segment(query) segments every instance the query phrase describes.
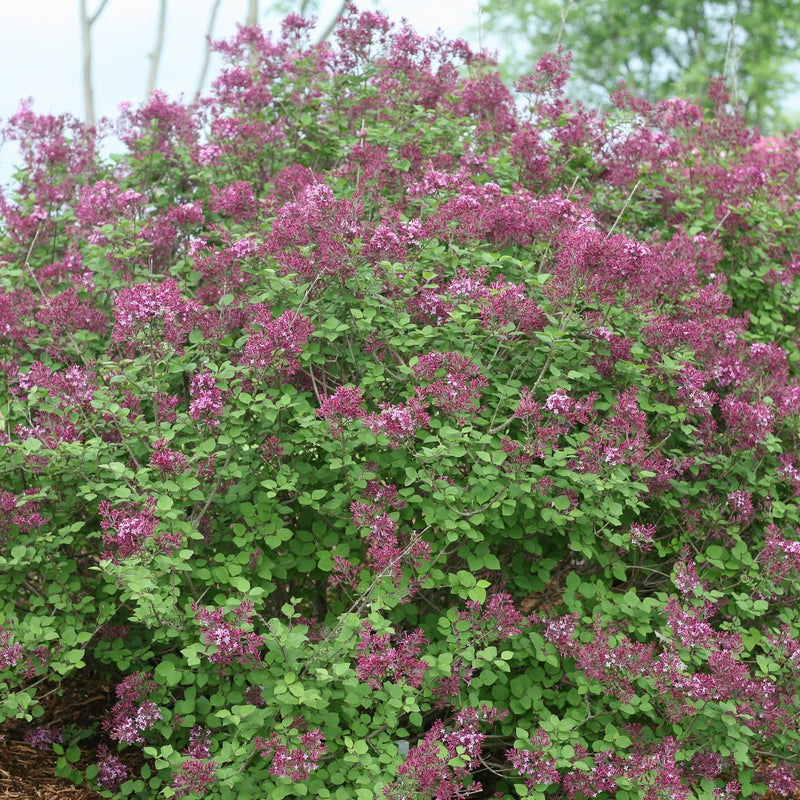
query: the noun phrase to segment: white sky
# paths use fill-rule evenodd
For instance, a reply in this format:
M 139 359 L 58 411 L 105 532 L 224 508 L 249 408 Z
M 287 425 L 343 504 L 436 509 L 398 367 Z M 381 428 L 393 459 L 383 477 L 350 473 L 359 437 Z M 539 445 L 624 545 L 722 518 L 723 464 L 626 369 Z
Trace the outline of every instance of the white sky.
M 84 115 L 81 43 L 79 21 L 79 0 L 0 0 L 0 127 L 15 113 L 22 98 L 33 97 L 33 110 L 40 114 L 69 113 L 81 119 Z M 96 117 L 117 118 L 120 103 L 129 102 L 137 106 L 144 98 L 156 33 L 159 0 L 110 0 L 92 28 L 94 93 Z M 168 0 L 165 42 L 156 85 L 172 98 L 193 98 L 201 71 L 212 0 Z M 450 37 L 478 38 L 468 36 L 468 27 L 477 28 L 480 0 L 356 0 L 359 10 L 382 10 L 396 24 L 404 16 L 419 33 L 432 34 L 440 27 Z M 247 15 L 247 0 L 222 0 L 213 32 L 214 39 L 230 38 Z M 0 146 L 0 185 L 8 185 L 17 157 L 15 144 Z M 283 14 L 269 12 L 277 3 L 272 0 L 260 0 L 260 24 L 267 30 L 278 30 Z M 341 5 L 341 0 L 320 0 L 317 25 L 326 27 Z M 212 59 L 206 78 L 206 88 L 218 72 L 222 62 Z M 86 0 L 90 16 L 98 9 L 101 0 Z M 295 9 L 300 3 L 283 1 Z
M 21 98 L 32 96 L 36 113 L 69 113 L 83 117 L 80 35 L 78 21 L 78 0 L 0 0 L 0 118 L 7 119 L 16 109 Z M 98 116 L 116 117 L 120 102 L 140 103 L 144 97 L 150 63 L 148 56 L 155 43 L 158 0 L 111 0 L 93 28 L 95 108 Z M 176 99 L 182 91 L 188 99 L 194 94 L 202 63 L 204 42 L 212 0 L 168 0 L 166 36 L 157 85 Z M 420 33 L 433 33 L 439 26 L 450 36 L 464 36 L 467 28 L 478 21 L 478 0 L 362 0 L 356 4 L 363 10 L 381 8 L 395 23 L 405 16 Z M 237 23 L 245 20 L 247 0 L 222 0 L 213 37 L 226 39 L 235 33 Z M 326 26 L 340 5 L 340 0 L 321 0 L 318 24 Z M 261 25 L 266 28 L 277 28 L 281 15 L 267 15 L 271 0 L 261 0 Z M 90 15 L 99 5 L 100 0 L 87 0 Z M 208 78 L 213 78 L 220 64 L 212 63 Z
M 32 96 L 36 113 L 71 113 L 82 119 L 84 112 L 81 70 L 81 52 L 78 13 L 79 0 L 0 0 L 0 124 L 15 112 L 21 99 Z M 143 102 L 150 61 L 148 57 L 155 43 L 158 0 L 111 0 L 93 28 L 95 105 L 97 117 L 116 117 L 120 102 L 136 103 Z M 194 96 L 204 53 L 204 41 L 212 0 L 168 0 L 166 38 L 157 84 L 173 98 Z M 477 47 L 477 36 L 469 32 L 478 28 L 480 0 L 356 0 L 360 9 L 381 9 L 396 23 L 405 16 L 419 33 L 433 33 L 440 27 L 449 36 L 465 36 Z M 213 37 L 226 39 L 235 33 L 237 23 L 245 19 L 248 0 L 222 0 Z M 0 150 L 0 184 L 7 183 L 16 156 L 8 144 Z M 267 29 L 277 29 L 282 15 L 266 13 L 276 0 L 261 0 L 261 24 Z M 322 0 L 319 15 L 319 25 L 327 25 L 342 0 Z M 206 82 L 217 74 L 221 62 L 212 61 Z M 800 107 L 800 92 L 786 106 L 793 111 Z M 90 15 L 96 10 L 101 0 L 87 0 Z

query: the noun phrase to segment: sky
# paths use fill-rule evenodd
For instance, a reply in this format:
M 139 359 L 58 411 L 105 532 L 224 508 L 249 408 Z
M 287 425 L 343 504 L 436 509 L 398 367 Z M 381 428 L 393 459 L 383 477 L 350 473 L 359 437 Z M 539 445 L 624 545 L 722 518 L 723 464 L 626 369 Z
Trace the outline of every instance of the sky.
M 71 113 L 82 118 L 84 111 L 82 87 L 78 0 L 0 0 L 0 118 L 6 119 L 15 112 L 21 99 L 32 96 L 36 113 Z M 116 117 L 119 104 L 125 101 L 135 104 L 144 100 L 150 62 L 148 57 L 155 43 L 158 0 L 111 0 L 93 27 L 95 105 L 98 116 Z M 201 69 L 205 40 L 212 0 L 169 0 L 165 42 L 157 85 L 175 99 L 183 92 L 188 99 L 194 95 Z M 477 25 L 479 0 L 362 0 L 356 4 L 363 10 L 379 8 L 395 22 L 405 16 L 420 33 L 434 33 L 440 26 L 449 36 L 463 36 L 470 25 Z M 222 0 L 214 31 L 215 38 L 229 38 L 246 16 L 247 0 Z M 340 5 L 340 0 L 322 0 L 318 14 L 320 26 L 328 24 Z M 270 0 L 261 0 L 261 24 L 266 28 L 279 26 L 281 15 L 266 15 Z M 90 15 L 98 8 L 100 0 L 87 0 Z M 213 62 L 208 76 L 212 79 L 215 73 Z
M 0 126 L 15 112 L 21 99 L 31 96 L 36 113 L 84 115 L 78 0 L 0 0 Z M 97 117 L 117 118 L 119 105 L 125 101 L 136 105 L 144 100 L 150 61 L 148 57 L 155 43 L 158 0 L 110 0 L 92 30 L 94 56 L 93 79 Z M 212 0 L 168 0 L 166 35 L 157 85 L 173 98 L 193 98 L 203 62 L 205 40 Z M 381 9 L 395 22 L 405 17 L 419 33 L 430 34 L 441 28 L 447 35 L 465 37 L 475 46 L 479 46 L 480 0 L 356 0 L 360 9 Z M 229 38 L 246 15 L 248 0 L 222 0 L 214 31 L 214 38 Z M 292 0 L 260 0 L 262 26 L 270 30 L 278 27 L 282 15 L 266 13 L 279 2 L 292 6 Z M 0 184 L 7 184 L 16 156 L 12 145 L 0 146 Z M 318 16 L 321 27 L 329 24 L 342 0 L 321 0 Z M 206 86 L 221 66 L 218 60 L 210 65 Z M 86 0 L 91 15 L 102 0 Z M 790 102 L 790 108 L 800 108 L 800 92 Z
M 34 112 L 41 114 L 71 114 L 83 120 L 84 108 L 79 11 L 79 0 L 0 0 L 0 127 L 16 112 L 22 99 L 32 97 Z M 110 0 L 92 28 L 93 58 L 93 80 L 96 116 L 116 119 L 121 102 L 136 105 L 144 100 L 150 65 L 149 55 L 155 44 L 159 0 Z M 173 98 L 191 99 L 195 94 L 202 65 L 212 0 L 168 0 L 165 38 L 157 85 Z M 430 35 L 440 28 L 452 37 L 463 36 L 477 45 L 478 36 L 468 36 L 468 28 L 478 29 L 479 0 L 356 0 L 359 10 L 383 10 L 394 23 L 405 17 L 418 32 Z M 228 38 L 235 34 L 237 24 L 245 21 L 248 0 L 222 0 L 213 32 L 214 38 Z M 17 156 L 14 144 L 0 145 L 0 184 L 8 185 Z M 260 0 L 260 22 L 265 29 L 277 30 L 283 14 L 268 12 L 279 3 Z M 320 27 L 327 26 L 339 8 L 342 0 L 320 0 L 317 14 Z M 212 59 L 205 87 L 218 71 L 222 62 Z M 86 0 L 90 16 L 99 8 L 101 0 Z M 298 7 L 289 0 L 282 0 L 285 5 Z

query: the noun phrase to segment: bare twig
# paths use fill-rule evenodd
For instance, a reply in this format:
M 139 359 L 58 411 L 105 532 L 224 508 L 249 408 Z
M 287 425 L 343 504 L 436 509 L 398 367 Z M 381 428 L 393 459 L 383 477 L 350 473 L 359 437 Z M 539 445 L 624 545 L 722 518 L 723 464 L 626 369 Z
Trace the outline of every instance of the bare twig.
M 108 4 L 109 0 L 102 0 L 94 14 L 88 15 L 87 0 L 79 0 L 79 10 L 83 59 L 82 68 L 85 110 L 85 122 L 90 126 L 94 126 L 96 122 L 92 76 L 92 54 L 91 29 Z
M 641 181 L 638 181 L 631 190 L 626 198 L 622 208 L 613 223 L 606 236 L 606 239 L 610 238 L 613 232 L 627 208 L 631 200 L 641 183 Z
M 246 26 L 253 26 L 258 23 L 259 7 L 258 0 L 248 0 L 248 9 L 246 17 Z
M 573 5 L 573 0 L 569 0 L 565 7 L 562 3 L 561 21 L 558 33 L 556 40 L 556 45 L 559 45 L 563 34 L 566 22 L 567 17 Z
M 327 26 L 318 38 L 318 43 L 321 43 L 327 40 L 333 32 L 337 23 L 346 10 L 349 0 L 343 0 L 338 10 Z
M 221 3 L 221 0 L 214 0 L 212 7 L 205 39 L 206 44 L 205 48 L 203 61 L 195 95 L 195 100 L 199 99 L 203 89 L 209 68 L 211 55 L 211 43 L 213 32 Z
M 160 0 L 157 26 L 156 41 L 153 52 L 149 56 L 151 62 L 146 91 L 146 100 L 148 100 L 156 86 L 159 65 L 163 50 L 166 22 L 167 0 Z

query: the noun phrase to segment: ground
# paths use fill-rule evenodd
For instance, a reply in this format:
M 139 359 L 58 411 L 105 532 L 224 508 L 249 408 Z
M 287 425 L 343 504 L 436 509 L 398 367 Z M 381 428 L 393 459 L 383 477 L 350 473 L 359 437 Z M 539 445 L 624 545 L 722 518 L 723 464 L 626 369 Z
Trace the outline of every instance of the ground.
M 109 716 L 114 701 L 114 683 L 91 675 L 68 677 L 59 685 L 42 683 L 36 689 L 45 714 L 32 724 L 11 719 L 0 726 L 0 733 L 4 737 L 0 743 L 0 800 L 101 800 L 102 796 L 85 785 L 79 786 L 68 779 L 55 777 L 58 756 L 51 749 L 41 750 L 25 742 L 25 735 L 35 726 L 52 730 L 59 728 L 65 731 L 96 731 L 81 740 L 81 759 L 75 766 L 82 770 L 95 759 L 96 746 L 102 740 L 99 729 L 101 721 Z M 523 601 L 524 611 L 541 610 L 554 602 L 563 587 L 559 585 L 561 576 L 557 575 L 541 594 Z M 137 774 L 142 763 L 140 750 L 129 748 L 119 755 L 127 762 L 132 773 Z M 763 800 L 786 800 L 785 796 L 769 792 Z M 800 800 L 800 789 L 790 799 Z

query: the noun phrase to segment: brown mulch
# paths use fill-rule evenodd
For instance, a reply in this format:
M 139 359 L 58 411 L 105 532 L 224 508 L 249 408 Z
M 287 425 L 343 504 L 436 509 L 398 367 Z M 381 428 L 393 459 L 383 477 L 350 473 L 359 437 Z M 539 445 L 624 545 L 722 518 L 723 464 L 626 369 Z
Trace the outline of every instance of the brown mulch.
M 37 686 L 37 697 L 45 714 L 30 723 L 20 720 L 8 720 L 0 726 L 0 733 L 4 737 L 0 742 L 0 800 L 102 800 L 102 796 L 85 784 L 77 785 L 68 779 L 54 776 L 58 757 L 49 747 L 46 752 L 25 742 L 25 734 L 34 728 L 60 729 L 68 733 L 92 729 L 92 735 L 80 740 L 81 758 L 73 767 L 81 772 L 96 759 L 96 745 L 104 740 L 100 728 L 101 721 L 107 717 L 114 702 L 114 683 L 89 675 L 78 674 L 65 679 L 58 684 L 50 683 Z M 546 611 L 559 603 L 566 571 L 557 570 L 543 591 L 526 599 L 527 610 Z M 128 763 L 129 774 L 137 774 L 143 762 L 140 751 L 134 749 L 118 755 Z M 787 796 L 768 791 L 763 800 L 787 800 Z M 760 759 L 755 763 L 762 768 L 772 764 L 768 759 Z M 789 800 L 800 800 L 799 788 Z
M 114 684 L 90 675 L 77 674 L 69 677 L 58 683 L 47 682 L 37 686 L 36 698 L 44 710 L 44 715 L 29 722 L 17 719 L 8 720 L 0 725 L 0 733 L 4 737 L 0 742 L 0 800 L 101 800 L 101 795 L 84 784 L 79 786 L 66 778 L 54 777 L 58 757 L 49 745 L 44 751 L 25 742 L 25 734 L 36 728 L 59 729 L 65 732 L 65 745 L 69 743 L 69 735 L 91 728 L 92 734 L 80 740 L 81 759 L 72 766 L 81 772 L 96 759 L 96 745 L 103 740 L 100 724 L 114 703 Z
M 553 570 L 545 586 L 541 591 L 530 594 L 520 602 L 519 607 L 523 614 L 528 614 L 534 612 L 546 616 L 561 604 L 563 593 L 566 587 L 566 579 L 572 568 L 569 557 L 561 561 Z

